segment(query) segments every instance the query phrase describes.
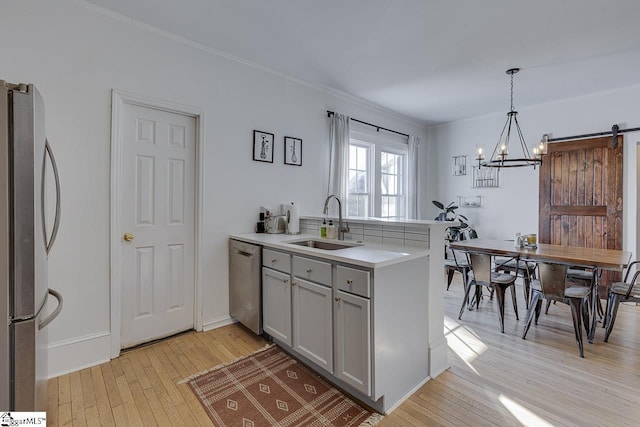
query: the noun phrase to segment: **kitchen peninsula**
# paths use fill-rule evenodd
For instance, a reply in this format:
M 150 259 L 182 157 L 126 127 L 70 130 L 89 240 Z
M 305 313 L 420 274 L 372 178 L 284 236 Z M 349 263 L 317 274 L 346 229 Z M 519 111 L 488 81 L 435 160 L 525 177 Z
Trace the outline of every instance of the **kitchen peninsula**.
M 428 380 L 435 377 L 448 368 L 447 343 L 443 333 L 444 321 L 443 303 L 444 299 L 443 251 L 444 231 L 451 223 L 418 220 L 392 221 L 373 218 L 347 218 L 350 229 L 344 241 L 319 239 L 320 220 L 316 217 L 302 217 L 300 235 L 272 234 L 234 234 L 231 239 L 262 246 L 262 281 L 264 330 L 278 344 L 328 379 L 380 412 L 390 412 Z M 342 244 L 346 246 L 330 250 L 313 247 L 313 242 Z

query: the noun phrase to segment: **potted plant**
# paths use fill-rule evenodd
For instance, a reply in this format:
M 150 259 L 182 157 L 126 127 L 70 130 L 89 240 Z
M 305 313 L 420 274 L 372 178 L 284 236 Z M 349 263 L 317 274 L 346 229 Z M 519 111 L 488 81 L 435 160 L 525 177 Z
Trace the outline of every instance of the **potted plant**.
M 461 224 L 458 226 L 451 226 L 446 229 L 445 234 L 445 238 L 450 241 L 456 241 L 477 238 L 477 232 L 467 223 L 468 218 L 463 215 L 456 212 L 459 207 L 452 202 L 446 206 L 441 202 L 433 200 L 432 203 L 441 211 L 435 219 L 437 221 L 457 221 Z

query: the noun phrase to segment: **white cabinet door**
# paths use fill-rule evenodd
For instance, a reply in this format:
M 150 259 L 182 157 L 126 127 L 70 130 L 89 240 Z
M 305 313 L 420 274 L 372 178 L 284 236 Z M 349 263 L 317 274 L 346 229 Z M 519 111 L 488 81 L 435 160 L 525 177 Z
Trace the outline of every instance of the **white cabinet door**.
M 291 317 L 291 292 L 290 275 L 279 272 L 263 267 L 262 272 L 263 312 L 263 330 L 274 338 L 290 346 L 292 345 L 292 339 L 291 332 L 292 328 Z
M 371 396 L 371 347 L 370 335 L 371 331 L 370 316 L 370 300 L 341 291 L 337 291 L 336 304 L 336 365 L 335 376 L 368 396 Z
M 329 372 L 333 372 L 333 344 L 332 321 L 332 288 L 320 285 L 298 278 L 294 278 L 293 289 L 293 317 L 294 333 L 293 348 L 299 353 L 312 361 Z

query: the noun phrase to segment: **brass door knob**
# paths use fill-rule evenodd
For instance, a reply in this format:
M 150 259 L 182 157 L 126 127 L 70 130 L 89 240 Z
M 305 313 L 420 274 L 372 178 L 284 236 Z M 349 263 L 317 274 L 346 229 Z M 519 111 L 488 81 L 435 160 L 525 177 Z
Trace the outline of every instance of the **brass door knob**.
M 123 238 L 126 242 L 130 242 L 134 240 L 135 237 L 133 233 L 128 232 L 124 234 Z

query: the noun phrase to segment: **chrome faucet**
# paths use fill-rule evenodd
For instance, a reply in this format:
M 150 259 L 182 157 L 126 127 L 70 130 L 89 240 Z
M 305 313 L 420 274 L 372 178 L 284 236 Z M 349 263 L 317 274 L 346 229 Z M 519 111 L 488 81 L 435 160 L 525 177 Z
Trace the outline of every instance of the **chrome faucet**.
M 328 204 L 331 198 L 335 198 L 338 203 L 338 212 L 339 216 L 338 223 L 338 240 L 344 240 L 344 233 L 350 231 L 347 223 L 343 224 L 342 211 L 341 202 L 339 198 L 335 195 L 329 195 L 325 201 L 324 206 L 323 212 L 326 216 L 328 213 Z

